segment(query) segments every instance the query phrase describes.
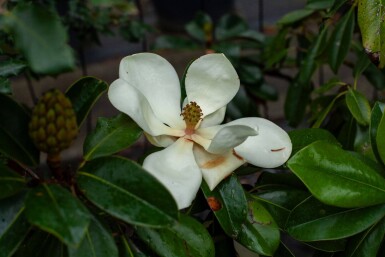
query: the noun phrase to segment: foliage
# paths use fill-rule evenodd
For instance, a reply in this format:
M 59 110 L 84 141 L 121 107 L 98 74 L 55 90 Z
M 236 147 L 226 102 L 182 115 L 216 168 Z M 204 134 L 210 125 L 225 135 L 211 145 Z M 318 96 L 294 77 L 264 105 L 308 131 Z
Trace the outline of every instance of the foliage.
M 385 246 L 385 106 L 381 97 L 385 88 L 384 27 L 382 18 L 384 9 L 382 1 L 309 0 L 304 8 L 285 15 L 277 22 L 277 33 L 273 36 L 254 31 L 239 16 L 227 15 L 214 24 L 206 14 L 201 13 L 185 27 L 190 38 L 163 36 L 156 41 L 156 48 L 201 49 L 225 53 L 237 69 L 243 88 L 229 107 L 227 119 L 258 115 L 258 104 L 275 100 L 279 94 L 266 78 L 275 77 L 289 83 L 285 101 L 285 119 L 293 128 L 289 133 L 294 148 L 288 163 L 280 168 L 264 170 L 251 166 L 242 166 L 211 192 L 204 182 L 191 208 L 179 211 L 169 191 L 137 163 L 119 154 L 123 149 L 136 148 L 143 132 L 130 118 L 122 114 L 107 118 L 100 117 L 95 127 L 84 139 L 82 161 L 70 169 L 41 163 L 41 154 L 27 134 L 31 111 L 13 95 L 11 78 L 21 75 L 37 77 L 59 74 L 75 68 L 75 49 L 68 44 L 68 28 L 73 29 L 80 39 L 98 43 L 98 34 L 111 32 L 111 25 L 117 23 L 129 40 L 140 40 L 149 28 L 125 15 L 132 6 L 125 1 L 92 0 L 86 4 L 82 1 L 69 1 L 69 16 L 60 16 L 54 8 L 56 1 L 10 1 L 3 6 L 0 18 L 0 192 L 0 256 L 117 256 L 235 256 L 234 240 L 248 249 L 263 256 L 301 256 L 297 248 L 306 248 L 315 256 L 382 256 Z M 93 77 L 82 77 L 64 92 L 72 103 L 80 128 L 97 101 L 107 91 L 108 83 Z M 369 97 L 362 92 L 368 85 L 376 97 Z M 341 70 L 351 73 L 351 78 L 341 77 Z

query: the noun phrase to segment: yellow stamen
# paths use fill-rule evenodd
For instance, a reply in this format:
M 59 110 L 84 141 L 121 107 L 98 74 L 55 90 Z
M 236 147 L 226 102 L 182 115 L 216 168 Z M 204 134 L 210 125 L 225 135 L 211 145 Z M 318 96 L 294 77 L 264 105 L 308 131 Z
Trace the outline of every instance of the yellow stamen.
M 185 131 L 187 135 L 190 135 L 194 133 L 197 125 L 202 119 L 203 114 L 201 109 L 199 105 L 195 102 L 191 102 L 185 106 L 182 111 L 181 115 L 186 124 L 186 128 Z

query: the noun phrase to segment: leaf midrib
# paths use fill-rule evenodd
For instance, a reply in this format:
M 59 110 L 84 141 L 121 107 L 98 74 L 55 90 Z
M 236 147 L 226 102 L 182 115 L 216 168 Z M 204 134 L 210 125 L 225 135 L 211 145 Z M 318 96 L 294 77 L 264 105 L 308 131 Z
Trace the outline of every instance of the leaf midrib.
M 101 183 L 109 186 L 135 199 L 139 202 L 146 206 L 157 213 L 159 213 L 165 216 L 169 219 L 173 221 L 177 220 L 176 219 L 168 214 L 159 210 L 157 207 L 133 194 L 128 191 L 124 190 L 123 188 L 119 187 L 114 184 L 109 182 L 106 180 L 102 179 L 102 178 L 86 172 L 81 172 L 81 171 L 77 173 L 84 176 L 89 177 Z M 135 224 L 141 224 L 145 225 L 149 225 L 141 222 L 134 221 Z M 159 225 L 150 225 L 155 227 L 159 227 Z

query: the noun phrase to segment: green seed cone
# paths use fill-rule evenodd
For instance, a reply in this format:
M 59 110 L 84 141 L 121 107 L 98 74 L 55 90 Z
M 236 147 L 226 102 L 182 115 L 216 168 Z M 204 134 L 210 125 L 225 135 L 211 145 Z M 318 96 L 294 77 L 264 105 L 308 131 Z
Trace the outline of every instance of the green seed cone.
M 53 89 L 46 92 L 39 100 L 33 110 L 31 119 L 29 125 L 29 134 L 37 148 L 41 151 L 50 154 L 60 153 L 63 150 L 69 147 L 72 142 L 76 137 L 78 133 L 78 129 L 76 120 L 76 116 L 70 101 L 62 92 L 57 89 Z

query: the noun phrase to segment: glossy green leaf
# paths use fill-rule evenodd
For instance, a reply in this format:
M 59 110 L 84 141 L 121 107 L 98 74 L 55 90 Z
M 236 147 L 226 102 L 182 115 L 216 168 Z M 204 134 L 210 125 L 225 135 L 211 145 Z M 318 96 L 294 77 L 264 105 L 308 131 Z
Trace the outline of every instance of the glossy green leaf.
M 165 257 L 179 257 L 183 256 L 206 257 L 215 257 L 215 252 L 214 245 L 210 235 L 203 225 L 194 219 L 186 215 L 181 215 L 180 220 L 171 227 L 160 229 L 154 229 L 142 227 L 138 227 L 136 231 L 139 237 L 155 252 L 160 256 Z
M 342 255 L 345 257 L 359 257 L 363 256 L 368 257 L 376 257 L 385 233 L 385 218 L 382 219 L 365 231 L 351 238 L 350 239 L 347 245 L 345 253 Z
M 383 113 L 380 121 L 377 127 L 377 134 L 375 137 L 376 144 L 377 146 L 377 150 L 382 161 L 382 163 L 385 163 L 385 143 L 384 145 L 385 139 L 385 113 Z
M 302 120 L 304 116 L 306 111 L 306 107 L 308 106 L 310 99 L 310 89 L 308 85 L 300 84 L 296 81 L 293 81 L 290 85 L 286 95 L 284 112 L 285 110 L 285 116 L 289 123 L 289 125 L 294 127 L 298 125 Z M 301 99 L 299 101 L 293 99 Z
M 327 28 L 323 28 L 319 34 L 310 46 L 307 54 L 305 58 L 302 62 L 300 66 L 299 72 L 294 80 L 290 85 L 286 96 L 285 103 L 285 115 L 289 122 L 290 126 L 297 126 L 302 120 L 306 111 L 306 108 L 310 99 L 311 85 L 311 78 L 317 67 L 316 59 L 325 47 L 327 38 Z
M 307 128 L 303 129 L 299 129 L 293 130 L 288 132 L 289 135 L 293 146 L 292 149 L 292 155 L 293 155 L 303 148 L 314 142 L 322 140 L 325 140 L 331 143 L 339 145 L 339 143 L 335 137 L 328 131 L 323 129 L 317 128 Z
M 214 191 L 210 191 L 206 183 L 202 183 L 201 188 L 209 204 L 222 228 L 227 235 L 234 237 L 237 235 L 242 228 L 242 225 L 245 221 L 247 217 L 247 200 L 242 186 L 234 174 L 228 178 L 220 183 Z
M 353 155 L 337 146 L 326 141 L 318 141 L 304 148 L 289 160 L 288 166 L 304 183 L 315 197 L 327 204 L 342 207 L 360 207 L 378 204 L 385 203 L 385 179 L 377 173 L 377 171 L 360 159 L 357 158 Z
M 306 191 L 306 187 L 302 182 L 295 174 L 291 172 L 283 173 L 279 173 L 263 172 L 259 177 L 256 186 L 263 189 L 266 188 L 270 188 L 273 186 L 279 186 L 281 189 L 283 185 L 285 187 L 293 187 L 299 189 L 305 189 Z
M 59 240 L 50 234 L 40 230 L 35 230 L 31 233 L 27 235 L 29 236 L 26 238 L 13 257 L 27 257 L 25 256 L 32 257 L 68 257 L 65 245 Z
M 86 163 L 80 170 L 78 174 L 78 185 L 88 199 L 101 209 L 113 216 L 132 224 L 140 226 L 159 227 L 168 226 L 174 223 L 178 218 L 178 210 L 175 201 L 172 196 L 164 186 L 137 164 L 130 160 L 119 157 L 101 157 Z
M 67 44 L 67 33 L 57 14 L 47 8 L 42 8 L 38 5 L 32 4 L 18 4 L 11 12 L 7 13 L 7 19 L 15 38 L 16 47 L 22 51 L 28 61 L 30 67 L 35 73 L 48 74 L 55 74 L 70 70 L 75 67 L 75 60 L 72 50 Z
M 150 255 L 148 255 L 142 252 L 137 245 L 134 244 L 131 240 L 124 236 L 121 236 L 120 239 L 120 243 L 118 243 L 119 251 L 119 256 L 122 257 L 150 257 Z
M 314 93 L 321 94 L 329 92 L 332 89 L 338 86 L 344 86 L 347 84 L 343 82 L 342 82 L 337 78 L 331 78 L 329 81 L 314 90 Z
M 379 205 L 363 208 L 349 209 L 341 208 L 325 205 L 314 198 L 310 197 L 295 208 L 291 213 L 288 219 L 286 231 L 296 240 L 305 241 L 334 240 L 350 237 L 363 231 L 382 219 L 385 213 L 385 205 Z
M 274 187 L 266 190 L 265 188 L 260 192 L 251 196 L 254 198 L 259 200 L 259 201 L 271 215 L 277 224 L 280 228 L 284 229 L 286 222 L 291 210 L 300 203 L 304 200 L 309 197 L 309 193 L 304 191 L 286 187 L 277 188 L 279 187 Z
M 375 157 L 373 151 L 372 146 L 370 142 L 370 137 L 369 130 L 365 127 L 357 125 L 356 133 L 354 141 L 354 149 L 355 153 L 359 154 L 368 158 L 375 160 Z
M 264 42 L 263 49 L 264 49 L 262 53 L 263 60 L 266 60 L 266 63 L 264 63 L 266 69 L 269 69 L 275 66 L 277 66 L 281 64 L 284 60 L 288 53 L 288 45 L 289 29 L 282 29 L 280 30 L 279 30 L 278 34 L 273 37 L 267 37 L 265 41 Z
M 277 22 L 277 24 L 284 25 L 290 25 L 303 19 L 309 16 L 314 13 L 314 10 L 312 9 L 299 9 L 301 10 L 296 10 L 289 13 L 285 15 L 280 19 Z
M 215 38 L 218 40 L 224 40 L 232 38 L 240 35 L 248 30 L 248 25 L 245 20 L 240 17 L 240 16 L 232 14 L 229 14 L 222 16 L 218 22 L 217 21 L 215 32 Z
M 24 215 L 24 195 L 16 195 L 14 196 L 0 200 L 0 257 L 6 257 L 11 256 L 17 249 L 22 242 L 31 226 L 27 221 Z
M 79 127 L 80 127 L 90 111 L 96 102 L 102 94 L 106 91 L 108 87 L 107 83 L 99 79 L 92 77 L 83 77 L 70 86 L 67 90 L 65 94 L 71 101 L 77 118 L 77 123 Z
M 75 246 L 79 245 L 87 230 L 90 220 L 90 215 L 88 211 L 79 200 L 72 195 L 69 191 L 57 185 L 51 184 L 50 185 L 42 184 L 29 192 L 25 203 L 26 209 L 26 216 L 31 223 L 39 228 L 52 234 L 58 238 L 64 243 L 68 245 Z
M 6 61 L 0 62 L 0 77 L 8 77 L 15 76 L 22 72 L 26 66 L 27 65 L 23 62 L 18 60 L 13 60 L 11 59 Z
M 26 182 L 26 180 L 22 177 L 16 173 L 11 170 L 6 166 L 0 162 L 0 189 L 1 187 L 0 194 L 0 199 L 2 199 L 10 196 L 13 195 L 21 190 L 25 188 Z
M 312 126 L 312 128 L 319 128 L 322 124 L 327 116 L 331 111 L 335 104 L 337 100 L 345 94 L 345 92 L 341 92 L 332 99 L 325 108 L 321 109 L 321 111 L 320 112 L 316 114 L 316 120 Z
M 76 248 L 72 247 L 68 247 L 68 257 L 85 257 L 83 256 L 91 257 L 106 257 L 104 256 L 113 257 L 117 257 L 119 256 L 117 247 L 113 238 L 110 231 L 107 231 L 102 225 L 96 218 L 92 217 L 87 231 L 80 245 Z
M 28 135 L 28 125 L 30 117 L 27 111 L 9 96 L 0 93 L 0 120 L 5 122 L 0 122 L 0 151 L 10 158 L 29 166 L 36 166 L 39 162 L 39 151 L 36 149 Z
M 330 252 L 337 252 L 344 251 L 346 246 L 346 239 L 340 239 L 336 240 L 324 240 L 320 241 L 306 242 L 305 244 L 313 248 L 321 251 Z
M 209 28 L 213 26 L 212 21 L 209 15 L 205 13 L 201 12 L 198 12 L 195 17 L 192 21 L 186 24 L 185 28 L 188 34 L 201 42 L 205 42 L 206 41 L 206 37 L 205 26 Z
M 99 118 L 96 125 L 96 128 L 86 137 L 83 148 L 84 159 L 89 160 L 103 156 L 111 155 L 124 149 L 128 147 L 137 141 L 142 134 L 142 131 L 138 125 L 130 119 L 126 114 L 120 114 L 112 118 Z
M 329 59 L 329 63 L 333 71 L 336 73 L 343 62 L 348 52 L 349 51 L 355 25 L 355 8 L 351 8 L 338 22 L 329 40 L 330 44 L 328 49 Z
M 370 124 L 369 128 L 370 138 L 370 143 L 372 147 L 373 152 L 376 158 L 379 162 L 384 164 L 379 153 L 379 152 L 376 139 L 377 138 L 377 134 L 378 128 L 382 118 L 384 112 L 385 104 L 384 104 L 380 102 L 376 102 L 373 107 L 371 113 Z
M 369 102 L 363 94 L 353 89 L 349 89 L 346 95 L 346 103 L 351 113 L 358 123 L 364 126 L 365 126 L 369 125 L 370 121 L 371 109 Z
M 361 30 L 362 42 L 366 52 L 371 55 L 378 55 L 379 61 L 379 67 L 381 68 L 385 66 L 385 25 L 381 17 L 383 17 L 385 13 L 382 0 L 360 0 L 358 7 L 358 24 Z
M 246 222 L 242 226 L 241 231 L 237 234 L 235 239 L 244 246 L 253 251 L 263 255 L 272 256 L 278 247 L 280 242 L 280 234 L 279 229 L 273 218 L 270 214 L 259 201 L 251 197 L 248 202 L 249 213 L 248 213 Z

